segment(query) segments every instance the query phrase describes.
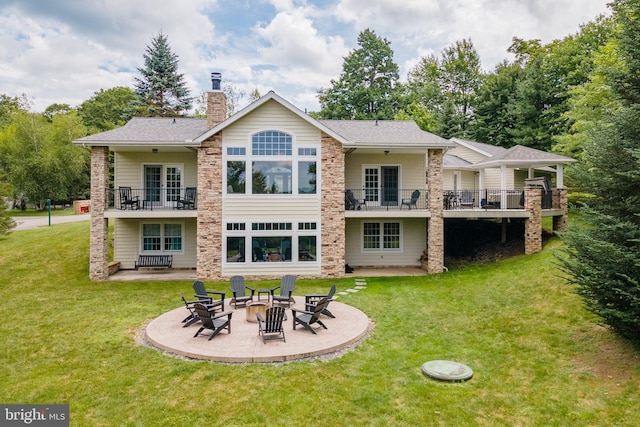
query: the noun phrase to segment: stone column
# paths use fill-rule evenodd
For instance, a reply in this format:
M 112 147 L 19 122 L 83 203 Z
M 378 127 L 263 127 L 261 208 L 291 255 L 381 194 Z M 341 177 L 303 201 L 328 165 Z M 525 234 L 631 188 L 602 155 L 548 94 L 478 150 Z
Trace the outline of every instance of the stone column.
M 559 208 L 564 213 L 560 216 L 553 216 L 553 230 L 560 232 L 566 232 L 568 228 L 567 229 L 568 213 L 568 192 L 566 188 L 560 188 L 556 190 L 558 197 L 558 204 Z
M 109 163 L 109 151 L 108 147 L 92 147 L 91 152 L 91 182 L 90 249 L 89 279 L 93 281 L 102 281 L 108 279 L 108 220 L 104 216 L 104 212 L 108 207 Z
M 345 182 L 345 159 L 341 144 L 331 137 L 323 133 L 321 137 L 321 177 L 322 181 L 321 206 L 321 252 L 322 256 L 321 273 L 322 277 L 344 277 L 345 273 L 346 253 L 345 244 L 345 204 L 344 200 Z
M 525 234 L 524 238 L 525 242 L 525 254 L 529 255 L 535 253 L 542 251 L 542 189 L 533 187 L 525 187 L 525 210 L 529 211 L 530 217 L 525 220 Z
M 440 149 L 429 149 L 428 154 L 427 177 L 428 183 L 428 207 L 431 215 L 428 221 L 428 237 L 427 241 L 428 249 L 428 259 L 427 264 L 429 273 L 441 273 L 444 268 L 444 230 L 443 207 L 443 184 L 442 179 L 444 150 Z
M 197 216 L 197 276 L 199 280 L 218 280 L 222 278 L 222 181 L 222 134 L 217 134 L 208 140 L 203 142 L 198 151 L 197 161 L 198 165 Z

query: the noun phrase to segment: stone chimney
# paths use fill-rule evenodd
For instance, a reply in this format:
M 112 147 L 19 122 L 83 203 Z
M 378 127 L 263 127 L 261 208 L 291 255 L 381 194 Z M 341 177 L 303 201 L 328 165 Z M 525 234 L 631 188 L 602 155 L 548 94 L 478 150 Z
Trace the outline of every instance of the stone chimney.
M 221 88 L 221 81 L 222 77 L 221 73 L 211 72 L 212 90 L 207 93 L 207 125 L 209 129 L 213 128 L 227 118 L 226 96 Z

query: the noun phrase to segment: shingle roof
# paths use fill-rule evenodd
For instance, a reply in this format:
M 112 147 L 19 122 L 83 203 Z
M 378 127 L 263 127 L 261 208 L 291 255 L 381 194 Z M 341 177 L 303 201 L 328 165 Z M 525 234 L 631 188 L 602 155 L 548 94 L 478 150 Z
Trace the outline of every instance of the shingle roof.
M 462 145 L 489 156 L 494 156 L 502 153 L 507 150 L 506 148 L 499 146 L 482 143 L 475 141 L 468 140 L 454 137 L 450 140 Z
M 474 164 L 475 167 L 482 167 L 503 165 L 542 165 L 574 163 L 576 160 L 569 157 L 559 155 L 519 145 L 517 145 L 497 155 L 491 157 L 483 161 Z
M 369 120 L 320 120 L 320 123 L 329 128 L 349 141 L 349 144 L 360 145 L 394 145 L 413 146 L 450 147 L 454 147 L 453 143 L 443 138 L 420 129 L 414 121 L 393 121 L 381 120 L 377 121 Z
M 122 127 L 77 139 L 75 143 L 84 143 L 92 145 L 110 145 L 116 143 L 172 143 L 185 145 L 185 141 L 189 141 L 195 138 L 207 130 L 207 119 L 185 118 L 134 117 Z
M 452 168 L 467 167 L 472 165 L 472 163 L 457 156 L 449 154 L 444 154 L 443 159 L 443 167 L 448 168 Z

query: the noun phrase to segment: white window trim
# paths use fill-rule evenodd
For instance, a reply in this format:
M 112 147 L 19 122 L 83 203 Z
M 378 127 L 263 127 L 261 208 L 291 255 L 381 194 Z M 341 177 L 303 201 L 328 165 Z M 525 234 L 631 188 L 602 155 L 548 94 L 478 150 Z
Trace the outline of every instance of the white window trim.
M 223 143 L 222 157 L 223 167 L 222 175 L 223 177 L 223 196 L 233 198 L 270 198 L 283 197 L 287 198 L 296 197 L 315 199 L 320 199 L 322 178 L 321 175 L 321 144 L 312 142 L 298 143 L 297 136 L 293 133 L 280 128 L 270 127 L 271 128 L 259 129 L 249 134 L 245 143 Z M 285 161 L 291 161 L 292 173 L 292 192 L 289 194 L 253 194 L 252 181 L 252 169 L 254 161 Z M 292 154 L 289 156 L 252 155 L 252 140 L 253 136 L 263 132 L 280 132 L 292 136 Z M 235 193 L 228 193 L 227 174 L 227 163 L 230 161 L 245 161 L 245 194 Z M 299 165 L 301 161 L 316 161 L 316 192 L 312 194 L 302 193 L 298 193 Z M 227 155 L 227 148 L 245 148 L 245 155 Z M 298 148 L 312 148 L 316 150 L 316 155 L 298 155 Z
M 403 253 L 403 221 L 399 220 L 361 220 L 360 230 L 361 240 L 360 247 L 362 253 Z M 364 223 L 378 223 L 380 227 L 381 234 L 380 235 L 380 248 L 364 248 Z M 386 249 L 384 247 L 384 223 L 395 223 L 399 224 L 399 248 L 395 249 L 396 248 Z
M 321 233 L 320 226 L 321 222 L 319 218 L 314 220 L 306 218 L 297 220 L 285 219 L 250 219 L 242 220 L 236 219 L 224 222 L 222 226 L 222 244 L 223 264 L 226 266 L 235 266 L 240 265 L 270 268 L 274 268 L 283 264 L 303 266 L 308 265 L 320 265 L 322 256 L 321 251 Z M 291 237 L 291 253 L 299 254 L 298 238 L 301 236 L 316 236 L 316 259 L 313 261 L 300 261 L 296 258 L 283 263 L 271 262 L 252 262 L 252 237 L 270 237 L 272 236 Z M 226 256 L 227 252 L 227 237 L 245 237 L 245 246 L 244 263 L 231 262 L 227 262 Z M 252 223 L 292 223 L 292 230 L 252 230 Z M 227 230 L 227 223 L 245 223 L 245 230 Z M 298 223 L 316 223 L 316 230 L 298 230 Z
M 185 253 L 185 226 L 184 222 L 180 221 L 141 221 L 139 224 L 139 254 L 147 254 L 151 255 L 156 254 L 175 254 L 179 255 Z M 159 224 L 161 233 L 160 238 L 161 248 L 165 247 L 164 246 L 164 225 L 169 224 L 179 224 L 181 227 L 181 233 L 182 249 L 178 251 L 174 250 L 166 251 L 163 248 L 159 251 L 152 251 L 144 250 L 144 225 L 148 224 Z

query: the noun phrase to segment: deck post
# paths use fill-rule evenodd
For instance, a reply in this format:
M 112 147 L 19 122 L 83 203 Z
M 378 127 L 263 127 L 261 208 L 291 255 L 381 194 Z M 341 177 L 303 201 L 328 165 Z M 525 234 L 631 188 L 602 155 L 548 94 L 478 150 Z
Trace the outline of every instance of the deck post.
M 109 147 L 91 147 L 91 177 L 90 242 L 89 278 L 93 281 L 102 281 L 107 280 L 109 274 L 108 259 L 108 219 L 104 217 L 104 213 L 108 206 L 109 170 Z
M 430 216 L 428 220 L 427 255 L 428 253 L 427 268 L 428 273 L 441 273 L 444 269 L 444 241 L 443 192 L 442 171 L 444 150 L 440 149 L 428 149 L 428 164 L 427 168 L 428 180 L 428 197 Z
M 525 234 L 524 238 L 525 242 L 525 254 L 529 255 L 535 253 L 540 252 L 542 248 L 542 189 L 535 187 L 525 187 L 525 208 L 530 214 L 529 218 L 525 220 Z

